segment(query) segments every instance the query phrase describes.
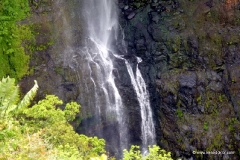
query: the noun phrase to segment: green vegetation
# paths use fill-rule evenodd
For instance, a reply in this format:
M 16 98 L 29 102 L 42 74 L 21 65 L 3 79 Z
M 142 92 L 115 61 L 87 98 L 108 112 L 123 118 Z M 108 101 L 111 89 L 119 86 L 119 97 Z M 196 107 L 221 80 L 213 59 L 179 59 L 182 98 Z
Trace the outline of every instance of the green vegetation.
M 111 158 L 107 158 L 105 149 L 105 141 L 96 137 L 89 137 L 76 133 L 73 128 L 68 122 L 73 121 L 81 106 L 75 102 L 66 103 L 64 110 L 59 109 L 58 105 L 63 105 L 63 102 L 57 97 L 53 95 L 47 95 L 46 98 L 31 106 L 32 101 L 38 89 L 38 85 L 35 80 L 35 84 L 29 92 L 20 101 L 19 91 L 19 87 L 15 85 L 15 79 L 7 77 L 2 79 L 0 82 L 0 159 L 3 160 L 11 159 L 22 160 L 30 160 L 34 159 L 43 160 L 85 160 L 89 159 L 96 160 L 106 160 Z M 149 154 L 144 157 L 141 153 L 138 146 L 132 146 L 130 151 L 124 150 L 124 156 L 123 160 L 152 160 L 171 159 L 171 155 L 157 146 L 149 147 Z
M 161 149 L 158 146 L 154 145 L 152 146 L 154 147 L 149 147 L 149 154 L 145 156 L 142 155 L 140 149 L 140 147 L 138 146 L 133 146 L 135 145 L 131 146 L 130 150 L 128 150 L 130 151 L 124 150 L 124 156 L 123 160 L 172 160 L 171 155 L 171 153 Z
M 198 98 L 197 96 L 197 101 L 198 105 L 201 105 L 202 103 L 202 96 L 201 94 Z
M 208 122 L 204 122 L 203 128 L 206 132 L 208 130 L 209 124 Z
M 178 118 L 182 119 L 183 117 L 183 113 L 181 109 L 177 109 L 176 111 Z
M 15 86 L 15 79 L 14 79 L 7 77 L 8 78 L 3 78 L 1 82 L 0 80 L 0 116 L 1 118 L 8 117 L 11 112 L 13 112 L 22 108 L 29 106 L 31 101 L 34 97 L 38 88 L 37 82 L 35 80 L 35 84 L 33 88 L 27 93 L 23 99 L 19 102 L 19 87 L 17 86 Z
M 20 102 L 19 97 L 19 87 L 14 85 L 14 79 L 8 78 L 4 78 L 0 83 L 0 150 L 0 159 L 17 159 L 21 160 L 40 159 L 80 159 L 90 159 L 90 157 L 96 157 L 104 153 L 105 140 L 94 137 L 89 137 L 75 133 L 72 126 L 67 122 L 73 120 L 80 107 L 77 103 L 73 102 L 66 104 L 65 110 L 61 110 L 57 108 L 58 105 L 62 105 L 63 103 L 58 97 L 51 95 L 45 96 L 47 97 L 31 107 L 29 106 L 37 90 L 38 86 L 36 82 L 34 86 L 24 97 Z
M 30 26 L 25 24 L 20 25 L 19 22 L 29 16 L 30 9 L 28 4 L 28 0 L 0 0 L 0 63 L 0 78 L 8 75 L 17 79 L 18 80 L 28 73 L 29 56 L 24 49 L 24 47 L 34 40 L 33 35 L 31 31 Z
M 228 128 L 230 132 L 234 132 L 235 131 L 235 127 L 233 127 L 239 123 L 237 119 L 238 118 L 228 118 L 228 122 L 229 120 L 228 124 L 229 122 Z

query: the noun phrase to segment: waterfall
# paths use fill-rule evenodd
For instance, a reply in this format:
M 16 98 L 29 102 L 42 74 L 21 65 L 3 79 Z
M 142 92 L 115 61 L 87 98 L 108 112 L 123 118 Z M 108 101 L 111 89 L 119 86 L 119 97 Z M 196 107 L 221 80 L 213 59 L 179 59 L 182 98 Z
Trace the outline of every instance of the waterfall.
M 114 66 L 114 58 L 123 61 L 130 80 L 137 97 L 136 107 L 140 106 L 141 126 L 134 126 L 137 127 L 141 127 L 141 143 L 142 151 L 146 154 L 148 145 L 151 145 L 155 143 L 155 132 L 152 113 L 150 103 L 149 96 L 145 82 L 139 69 L 138 64 L 141 63 L 141 59 L 136 57 L 137 61 L 136 69 L 133 69 L 132 64 L 121 55 L 117 54 L 113 46 L 118 37 L 119 28 L 117 6 L 117 0 L 83 0 L 81 13 L 83 17 L 83 23 L 86 29 L 85 34 L 85 42 L 83 47 L 67 49 L 68 56 L 67 54 L 66 62 L 71 64 L 69 66 L 75 71 L 79 86 L 80 94 L 77 99 L 82 105 L 81 113 L 83 118 L 81 125 L 82 125 L 78 130 L 79 132 L 84 133 L 90 136 L 97 136 L 105 139 L 107 147 L 117 158 L 121 157 L 123 149 L 128 149 L 132 143 L 129 134 L 129 122 L 131 115 L 128 114 L 128 106 L 124 106 L 124 104 L 118 88 L 115 82 L 116 78 L 114 72 L 118 70 Z M 73 37 L 74 33 L 70 36 Z
M 122 100 L 118 90 L 115 83 L 115 78 L 113 74 L 114 68 L 112 57 L 113 56 L 112 45 L 112 41 L 117 38 L 118 22 L 118 16 L 116 10 L 117 10 L 113 0 L 85 0 L 84 3 L 84 17 L 87 29 L 88 34 L 87 35 L 86 47 L 82 50 L 85 55 L 85 62 L 88 68 L 83 72 L 89 72 L 88 77 L 84 78 L 89 78 L 87 86 L 89 86 L 94 94 L 92 98 L 90 94 L 87 98 L 89 98 L 91 102 L 89 103 L 94 103 L 96 110 L 94 114 L 96 118 L 95 122 L 100 129 L 97 129 L 98 135 L 103 137 L 107 139 L 107 143 L 111 148 L 112 152 L 118 153 L 129 146 L 128 137 L 128 128 L 126 122 L 126 115 L 123 106 Z M 104 128 L 103 123 L 106 126 L 112 125 L 108 131 L 107 127 Z
M 148 91 L 145 83 L 137 63 L 136 70 L 136 75 L 134 75 L 131 65 L 127 62 L 129 61 L 125 61 L 131 80 L 132 84 L 137 95 L 137 97 L 140 107 L 141 112 L 141 116 L 142 122 L 141 121 L 142 143 L 142 150 L 143 154 L 146 154 L 148 151 L 148 146 L 156 143 L 155 138 L 156 140 L 155 130 L 153 121 L 153 117 L 150 104 Z M 140 63 L 141 61 L 141 59 L 137 57 L 137 62 Z

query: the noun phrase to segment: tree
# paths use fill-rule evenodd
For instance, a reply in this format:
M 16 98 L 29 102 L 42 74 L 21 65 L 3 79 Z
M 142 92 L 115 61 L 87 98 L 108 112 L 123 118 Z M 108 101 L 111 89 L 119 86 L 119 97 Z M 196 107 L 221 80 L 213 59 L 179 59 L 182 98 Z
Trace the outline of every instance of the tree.
M 16 23 L 24 19 L 28 16 L 30 12 L 30 8 L 28 4 L 28 0 L 0 0 L 0 69 L 0 79 L 4 76 L 10 76 L 16 78 L 17 80 L 21 79 L 24 75 L 28 73 L 29 55 L 24 48 L 28 43 L 33 41 L 34 37 L 29 25 L 24 24 L 24 26 Z
M 76 133 L 73 128 L 68 122 L 73 120 L 75 116 L 79 111 L 80 105 L 75 102 L 73 102 L 66 104 L 65 110 L 58 109 L 58 105 L 63 105 L 63 102 L 57 97 L 53 95 L 47 95 L 46 98 L 40 101 L 36 104 L 32 106 L 30 105 L 38 87 L 36 80 L 34 87 L 24 96 L 23 100 L 19 101 L 19 87 L 14 84 L 15 80 L 8 77 L 1 80 L 0 83 L 0 154 L 0 159 L 17 159 L 21 160 L 36 159 L 47 159 L 51 160 L 55 159 L 70 160 L 81 160 L 89 159 L 92 157 L 97 157 L 105 153 L 105 141 L 96 137 L 89 137 Z

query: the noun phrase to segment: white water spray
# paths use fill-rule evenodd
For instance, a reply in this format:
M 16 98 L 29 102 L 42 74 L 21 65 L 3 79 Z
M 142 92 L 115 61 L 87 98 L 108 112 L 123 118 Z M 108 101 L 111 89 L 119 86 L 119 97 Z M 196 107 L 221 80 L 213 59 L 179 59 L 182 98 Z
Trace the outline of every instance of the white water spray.
M 149 96 L 145 82 L 139 69 L 138 65 L 137 63 L 136 70 L 136 75 L 134 75 L 133 70 L 131 66 L 128 61 L 125 60 L 125 63 L 127 67 L 128 72 L 130 76 L 132 84 L 136 93 L 138 101 L 140 106 L 141 113 L 141 117 L 142 123 L 141 121 L 142 143 L 142 148 L 143 154 L 146 154 L 148 151 L 148 146 L 156 143 L 156 138 L 152 112 L 149 99 Z M 137 62 L 140 63 L 141 61 L 141 59 L 137 57 Z
M 127 122 L 128 116 L 123 106 L 123 102 L 115 83 L 115 78 L 113 74 L 114 68 L 112 57 L 124 60 L 128 72 L 134 89 L 136 93 L 140 108 L 142 121 L 141 126 L 142 151 L 146 154 L 148 145 L 153 145 L 155 142 L 155 131 L 152 113 L 149 100 L 149 96 L 146 85 L 137 64 L 136 69 L 136 73 L 134 74 L 132 66 L 127 60 L 120 56 L 119 56 L 112 51 L 112 42 L 117 38 L 118 32 L 118 20 L 116 0 L 85 0 L 83 10 L 85 23 L 87 30 L 87 38 L 85 47 L 80 49 L 80 51 L 75 51 L 72 62 L 72 68 L 78 72 L 79 85 L 83 86 L 80 91 L 80 97 L 84 100 L 86 105 L 83 112 L 87 114 L 95 114 L 88 117 L 97 117 L 93 125 L 97 128 L 92 132 L 97 132 L 97 134 L 103 137 L 108 136 L 107 143 L 115 153 L 119 154 L 124 149 L 129 148 L 129 134 Z M 112 125 L 115 130 L 107 133 L 109 135 L 101 135 L 106 134 L 105 129 L 106 124 Z M 141 62 L 140 58 L 137 58 L 139 64 Z
M 112 41 L 116 38 L 116 34 L 118 29 L 118 17 L 114 0 L 87 0 L 84 7 L 85 19 L 87 24 L 89 40 L 86 44 L 86 60 L 88 64 L 88 69 L 91 73 L 90 78 L 94 84 L 95 100 L 97 100 L 95 104 L 98 111 L 99 118 L 103 117 L 99 123 L 115 123 L 116 133 L 112 133 L 108 135 L 111 140 L 110 144 L 115 152 L 121 151 L 129 146 L 128 138 L 128 128 L 125 121 L 126 119 L 121 97 L 119 93 L 114 80 L 115 78 L 113 74 L 114 67 L 110 54 L 111 46 Z

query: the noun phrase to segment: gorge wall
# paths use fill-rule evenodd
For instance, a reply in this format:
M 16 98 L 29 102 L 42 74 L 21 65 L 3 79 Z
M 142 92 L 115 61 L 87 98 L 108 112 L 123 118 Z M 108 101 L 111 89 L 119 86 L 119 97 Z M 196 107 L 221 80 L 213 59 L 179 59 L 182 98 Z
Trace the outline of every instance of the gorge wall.
M 186 159 L 239 159 L 240 137 L 240 23 L 240 0 L 131 0 L 118 0 L 120 24 L 125 36 L 124 39 L 128 53 L 124 52 L 120 41 L 116 42 L 116 49 L 130 61 L 135 61 L 134 56 L 141 57 L 143 61 L 139 66 L 148 88 L 152 108 L 154 112 L 155 126 L 157 134 L 157 143 L 163 148 L 171 151 L 174 157 L 182 157 Z M 74 71 L 67 63 L 71 58 L 71 50 L 65 50 L 70 46 L 83 46 L 84 29 L 82 24 L 83 20 L 81 15 L 73 15 L 71 10 L 76 10 L 76 6 L 81 4 L 81 1 L 74 0 L 66 2 L 61 0 L 52 1 L 44 0 L 32 4 L 34 15 L 29 21 L 33 22 L 39 35 L 37 37 L 37 44 L 45 48 L 37 50 L 32 57 L 31 65 L 34 69 L 34 73 L 20 81 L 23 92 L 28 91 L 35 78 L 38 82 L 40 87 L 38 99 L 48 94 L 55 94 L 66 102 L 71 100 L 78 101 L 83 105 L 87 97 L 80 99 L 82 89 L 78 87 L 77 78 Z M 118 88 L 130 115 L 133 115 L 129 127 L 131 134 L 131 141 L 138 145 L 141 140 L 139 135 L 141 128 L 137 127 L 141 121 L 140 117 L 139 106 L 134 106 L 137 102 L 133 89 L 130 84 L 130 80 L 122 61 L 116 60 L 115 63 Z M 193 151 L 233 151 L 234 154 L 209 155 L 193 154 Z M 82 121 L 91 120 L 91 114 L 85 114 Z M 64 26 L 76 28 L 70 32 L 66 32 Z M 79 124 L 76 120 L 72 125 L 79 130 Z M 112 131 L 111 125 L 101 126 Z M 63 52 L 69 52 L 68 57 L 63 57 Z M 53 40 L 54 45 L 47 45 Z
M 155 111 L 157 132 L 158 136 L 158 144 L 164 148 L 171 150 L 174 156 L 178 157 L 208 159 L 239 159 L 239 147 L 240 134 L 239 129 L 240 103 L 240 94 L 239 90 L 240 80 L 240 23 L 239 19 L 240 15 L 240 2 L 235 0 L 204 0 L 206 1 L 190 0 L 120 0 L 119 7 L 122 13 L 121 17 L 122 21 L 121 25 L 125 32 L 129 53 L 139 56 L 143 59 L 142 71 L 148 81 L 149 90 L 151 94 L 151 101 Z M 234 151 L 235 155 L 228 155 L 224 154 L 218 155 L 194 155 L 192 151 Z

